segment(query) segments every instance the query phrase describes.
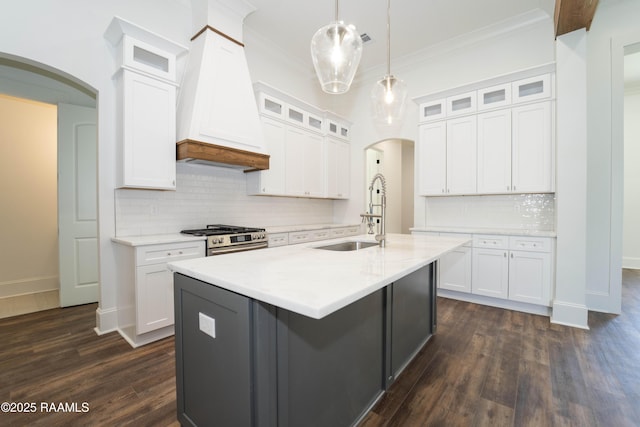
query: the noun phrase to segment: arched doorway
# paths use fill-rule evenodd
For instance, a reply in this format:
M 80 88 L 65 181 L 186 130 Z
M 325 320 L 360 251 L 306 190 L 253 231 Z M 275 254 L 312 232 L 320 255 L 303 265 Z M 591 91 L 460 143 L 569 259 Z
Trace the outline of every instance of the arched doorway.
M 0 304 L 0 318 L 59 306 L 98 301 L 97 189 L 97 172 L 96 95 L 94 91 L 49 67 L 22 59 L 0 55 L 0 91 L 7 105 L 33 106 L 36 110 L 54 110 L 53 126 L 47 125 L 47 131 L 32 115 L 5 124 L 2 128 L 32 128 L 44 132 L 44 138 L 23 132 L 14 133 L 11 138 L 3 138 L 2 145 L 13 154 L 0 157 L 0 163 L 13 162 L 12 182 L 20 185 L 20 191 L 2 191 L 11 194 L 17 193 L 15 203 L 11 203 L 13 222 L 2 225 L 12 232 L 5 234 L 0 251 L 9 255 L 2 258 L 11 268 L 0 268 L 0 297 L 4 304 Z M 49 174 L 35 179 L 39 168 L 37 160 L 46 161 L 53 169 Z M 86 295 L 79 300 L 72 295 L 78 286 Z M 21 134 L 29 142 L 28 146 L 12 139 Z M 78 224 L 91 230 L 81 233 L 77 232 Z M 78 119 L 78 111 L 84 112 L 86 118 Z M 24 167 L 14 168 L 19 161 L 24 163 Z M 45 148 L 38 144 L 54 144 Z

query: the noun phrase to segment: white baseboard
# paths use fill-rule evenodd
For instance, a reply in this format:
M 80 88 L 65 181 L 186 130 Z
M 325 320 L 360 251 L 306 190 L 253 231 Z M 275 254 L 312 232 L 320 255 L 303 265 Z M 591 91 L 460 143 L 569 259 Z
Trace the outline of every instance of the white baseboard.
M 622 268 L 627 269 L 640 269 L 640 258 L 630 257 L 623 257 L 622 262 Z
M 117 308 L 103 309 L 99 306 L 96 310 L 96 328 L 94 329 L 97 335 L 101 335 L 112 332 L 117 330 L 118 324 Z
M 551 319 L 551 323 L 589 330 L 588 321 L 588 310 L 587 305 L 570 303 L 557 300 L 553 301 L 553 309 Z
M 41 276 L 25 278 L 11 281 L 0 282 L 0 298 L 51 291 L 59 289 L 59 277 L 57 276 Z
M 503 299 L 495 298 L 463 292 L 453 291 L 439 288 L 436 295 L 443 297 L 473 303 L 522 312 L 550 317 L 551 313 L 551 308 L 546 306 L 538 305 Z

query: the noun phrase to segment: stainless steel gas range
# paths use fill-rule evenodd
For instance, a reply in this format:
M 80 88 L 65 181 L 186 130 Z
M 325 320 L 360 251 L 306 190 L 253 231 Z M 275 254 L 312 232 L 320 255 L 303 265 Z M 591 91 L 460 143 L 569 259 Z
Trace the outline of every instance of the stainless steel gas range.
M 206 255 L 209 256 L 235 252 L 266 248 L 268 245 L 268 236 L 265 229 L 224 225 L 219 224 L 208 225 L 202 229 L 184 230 L 180 233 L 198 236 L 207 236 L 206 245 Z

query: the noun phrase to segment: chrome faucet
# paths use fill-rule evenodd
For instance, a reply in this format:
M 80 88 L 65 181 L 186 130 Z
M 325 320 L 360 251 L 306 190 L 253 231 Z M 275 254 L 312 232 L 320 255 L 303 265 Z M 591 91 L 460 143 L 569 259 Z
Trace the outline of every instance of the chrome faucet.
M 381 247 L 385 247 L 386 236 L 385 233 L 385 220 L 386 198 L 386 182 L 384 176 L 378 172 L 373 178 L 369 186 L 370 196 L 369 209 L 368 213 L 361 214 L 363 224 L 366 220 L 368 223 L 369 230 L 368 234 L 373 234 L 373 229 L 374 225 L 373 218 L 381 218 L 381 224 L 380 233 L 375 235 L 375 240 L 378 241 Z M 374 185 L 376 180 L 380 180 L 382 187 L 381 201 L 380 204 L 373 204 L 373 195 Z M 376 206 L 380 206 L 380 214 L 374 214 L 372 209 Z

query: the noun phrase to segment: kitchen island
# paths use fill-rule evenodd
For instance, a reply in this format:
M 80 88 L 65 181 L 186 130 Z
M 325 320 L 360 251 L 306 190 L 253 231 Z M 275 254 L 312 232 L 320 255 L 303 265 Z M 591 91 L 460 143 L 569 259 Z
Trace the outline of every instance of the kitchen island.
M 179 421 L 184 425 L 285 426 L 310 425 L 349 426 L 359 421 L 435 331 L 436 323 L 435 293 L 437 278 L 437 261 L 440 256 L 466 243 L 462 238 L 398 235 L 390 234 L 384 248 L 376 246 L 350 251 L 337 251 L 317 248 L 347 241 L 373 241 L 369 235 L 175 262 L 168 265 L 175 273 L 176 367 Z

